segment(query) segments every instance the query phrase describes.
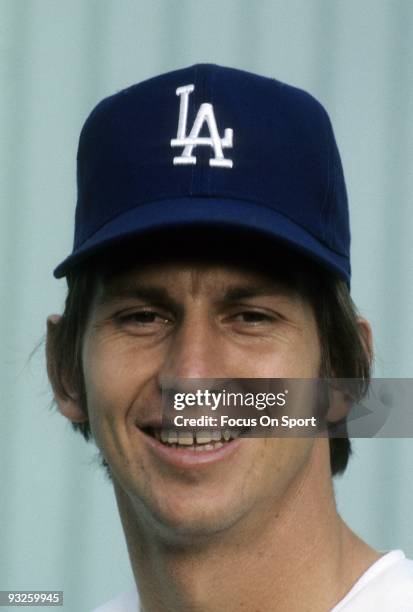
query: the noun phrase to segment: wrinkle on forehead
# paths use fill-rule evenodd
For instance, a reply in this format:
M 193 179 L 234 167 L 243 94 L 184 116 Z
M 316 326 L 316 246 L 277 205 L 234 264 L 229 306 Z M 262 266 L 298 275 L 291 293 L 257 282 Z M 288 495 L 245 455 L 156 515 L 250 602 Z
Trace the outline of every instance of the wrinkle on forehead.
M 197 299 L 202 296 L 227 301 L 236 301 L 259 295 L 276 295 L 292 299 L 301 297 L 299 293 L 284 283 L 280 283 L 268 273 L 238 265 L 210 263 L 206 262 L 171 261 L 169 262 L 144 264 L 112 277 L 111 281 L 101 284 L 98 292 L 97 303 L 104 303 L 111 299 L 123 296 L 132 295 L 136 292 L 163 301 L 170 298 L 186 295 L 192 299 Z

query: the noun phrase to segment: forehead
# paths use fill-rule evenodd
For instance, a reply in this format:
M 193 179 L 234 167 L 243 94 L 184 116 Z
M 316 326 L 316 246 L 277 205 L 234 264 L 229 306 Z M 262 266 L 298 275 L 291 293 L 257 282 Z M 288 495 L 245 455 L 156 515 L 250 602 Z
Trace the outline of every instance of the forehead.
M 99 285 L 101 292 L 107 295 L 117 295 L 122 292 L 139 285 L 147 287 L 159 286 L 164 288 L 171 293 L 177 293 L 183 291 L 193 296 L 204 294 L 208 295 L 226 293 L 231 289 L 233 293 L 236 288 L 243 288 L 245 295 L 269 292 L 276 292 L 286 294 L 293 293 L 293 289 L 265 269 L 256 266 L 228 261 L 217 262 L 213 260 L 193 258 L 189 257 L 184 259 L 172 257 L 170 261 L 153 261 L 140 263 L 130 266 L 107 277 L 102 278 Z
M 96 263 L 94 267 L 97 273 L 99 291 L 112 292 L 134 283 L 157 283 L 172 288 L 175 283 L 184 283 L 188 291 L 196 293 L 207 286 L 210 290 L 228 285 L 244 284 L 258 289 L 265 286 L 296 293 L 306 293 L 306 286 L 313 273 L 311 264 L 306 259 L 282 245 L 248 233 L 223 231 L 202 228 L 191 231 L 185 230 L 149 235 L 106 252 Z

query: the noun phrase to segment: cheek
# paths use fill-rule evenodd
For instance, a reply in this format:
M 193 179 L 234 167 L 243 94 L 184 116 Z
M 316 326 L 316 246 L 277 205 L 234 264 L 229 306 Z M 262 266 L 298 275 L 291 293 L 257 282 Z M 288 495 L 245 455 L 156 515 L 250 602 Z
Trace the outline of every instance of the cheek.
M 100 342 L 91 337 L 85 343 L 82 356 L 86 396 L 91 429 L 97 442 L 107 443 L 107 438 L 114 435 L 121 436 L 126 427 L 140 390 L 149 374 L 146 363 L 140 364 L 138 360 L 130 355 L 130 350 L 122 349 L 115 341 Z
M 280 455 L 277 475 L 273 477 L 278 480 L 278 484 L 281 494 L 285 492 L 293 482 L 302 482 L 301 478 L 309 468 L 310 460 L 315 440 L 314 438 L 284 438 L 279 440 L 280 444 L 278 451 Z
M 316 333 L 310 333 L 312 330 L 306 330 L 295 338 L 293 342 L 283 345 L 266 358 L 265 362 L 262 364 L 260 377 L 267 378 L 318 378 L 321 364 L 321 353 L 320 344 Z
M 257 447 L 257 451 L 251 461 L 247 470 L 245 470 L 244 479 L 240 490 L 249 491 L 251 487 L 255 488 L 257 497 L 263 500 L 271 499 L 271 507 L 275 509 L 279 503 L 285 496 L 288 489 L 293 493 L 292 486 L 294 482 L 300 482 L 308 467 L 315 439 L 309 438 L 287 438 L 269 438 L 262 440 L 254 440 L 253 442 Z

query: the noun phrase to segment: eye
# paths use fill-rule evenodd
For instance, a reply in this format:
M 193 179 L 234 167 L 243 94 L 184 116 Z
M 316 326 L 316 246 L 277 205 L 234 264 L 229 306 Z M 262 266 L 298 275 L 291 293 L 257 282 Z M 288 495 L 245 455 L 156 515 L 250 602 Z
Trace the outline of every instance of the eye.
M 148 323 L 152 323 L 156 321 L 159 317 L 156 312 L 145 310 L 147 311 L 143 311 L 122 317 L 125 320 L 132 320 L 136 322 L 144 324 Z
M 237 322 L 245 323 L 250 324 L 271 323 L 277 321 L 279 317 L 274 314 L 271 315 L 260 311 L 248 310 L 233 315 L 232 319 Z
M 156 311 L 147 309 L 124 314 L 119 314 L 117 317 L 118 321 L 124 324 L 134 324 L 140 326 L 161 325 L 165 325 L 170 322 L 168 318 L 164 315 Z
M 244 322 L 251 323 L 255 323 L 272 320 L 271 319 L 268 315 L 260 312 L 251 311 L 247 311 L 237 314 L 235 318 L 241 318 Z

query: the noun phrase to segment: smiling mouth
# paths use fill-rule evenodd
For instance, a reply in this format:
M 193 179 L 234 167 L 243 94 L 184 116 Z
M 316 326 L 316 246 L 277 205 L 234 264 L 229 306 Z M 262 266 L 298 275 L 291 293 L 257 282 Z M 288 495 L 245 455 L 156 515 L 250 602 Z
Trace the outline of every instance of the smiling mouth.
M 153 427 L 143 427 L 139 429 L 145 434 L 150 436 L 167 447 L 198 452 L 205 452 L 212 451 L 230 444 L 236 439 L 242 436 L 249 428 L 233 430 L 215 430 L 193 431 L 179 431 L 168 429 Z

